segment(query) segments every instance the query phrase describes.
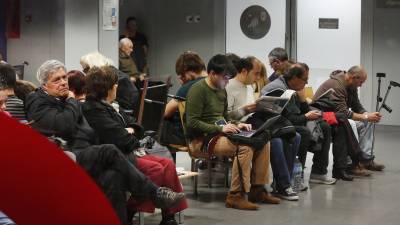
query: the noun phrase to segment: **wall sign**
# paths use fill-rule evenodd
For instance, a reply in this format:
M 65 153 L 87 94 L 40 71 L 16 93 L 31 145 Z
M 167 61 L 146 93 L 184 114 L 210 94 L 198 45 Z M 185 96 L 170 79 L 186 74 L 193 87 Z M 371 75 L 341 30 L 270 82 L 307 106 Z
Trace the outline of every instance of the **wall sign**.
M 319 29 L 339 29 L 339 19 L 337 18 L 319 18 Z
M 118 5 L 117 0 L 103 0 L 103 30 L 117 30 L 118 26 L 118 20 L 117 22 L 118 14 Z
M 241 16 L 240 20 L 240 24 L 242 32 L 249 38 L 254 39 L 260 39 L 264 37 L 269 32 L 271 25 L 271 19 L 269 14 L 265 8 L 261 6 L 257 5 L 252 5 L 244 10 Z

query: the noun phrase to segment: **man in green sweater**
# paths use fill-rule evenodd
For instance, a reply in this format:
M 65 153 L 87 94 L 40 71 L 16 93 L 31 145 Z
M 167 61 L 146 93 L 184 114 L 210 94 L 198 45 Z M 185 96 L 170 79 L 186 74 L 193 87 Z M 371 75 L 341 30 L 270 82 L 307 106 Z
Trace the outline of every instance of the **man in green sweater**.
M 216 55 L 209 61 L 207 70 L 208 74 L 207 78 L 198 82 L 192 86 L 188 94 L 186 102 L 186 126 L 190 143 L 189 145 L 192 151 L 207 151 L 212 150 L 213 154 L 217 156 L 228 156 L 232 157 L 238 155 L 234 159 L 232 171 L 231 187 L 226 200 L 226 207 L 247 210 L 255 210 L 259 208 L 257 202 L 277 204 L 281 201 L 277 198 L 273 197 L 265 190 L 264 185 L 268 182 L 269 168 L 269 161 L 270 147 L 268 142 L 262 149 L 256 151 L 249 146 L 232 143 L 224 134 L 228 134 L 237 133 L 241 130 L 251 130 L 251 125 L 242 123 L 236 123 L 232 121 L 225 123 L 223 121 L 229 121 L 227 110 L 227 95 L 225 89 L 229 79 L 229 76 L 226 71 L 232 65 L 225 55 Z M 242 174 L 240 178 L 240 170 L 241 168 Z M 237 161 L 239 159 L 240 168 Z

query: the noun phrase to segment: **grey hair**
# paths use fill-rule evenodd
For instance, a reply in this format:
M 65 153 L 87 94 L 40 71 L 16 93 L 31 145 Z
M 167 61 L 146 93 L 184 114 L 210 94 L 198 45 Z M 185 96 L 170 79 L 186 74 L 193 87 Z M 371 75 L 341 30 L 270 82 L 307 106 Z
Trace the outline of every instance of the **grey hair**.
M 100 67 L 98 68 L 105 66 L 113 66 L 113 61 L 100 53 L 96 51 L 85 55 L 81 57 L 80 62 L 80 63 L 85 70 L 85 68 Z
M 363 70 L 360 66 L 356 65 L 357 66 L 352 66 L 348 71 L 348 73 L 354 75 L 359 74 L 363 72 Z
M 275 48 L 270 52 L 268 56 L 269 60 L 275 60 L 277 59 L 281 61 L 287 61 L 288 59 L 288 55 L 285 49 L 278 47 L 276 48 Z
M 50 75 L 59 70 L 62 69 L 65 71 L 66 71 L 66 69 L 65 65 L 61 62 L 57 60 L 47 60 L 38 68 L 37 73 L 37 78 L 38 82 L 42 85 L 46 83 L 47 82 Z
M 122 38 L 119 42 L 119 48 L 121 48 L 126 45 L 131 44 L 133 45 L 132 41 L 128 38 Z

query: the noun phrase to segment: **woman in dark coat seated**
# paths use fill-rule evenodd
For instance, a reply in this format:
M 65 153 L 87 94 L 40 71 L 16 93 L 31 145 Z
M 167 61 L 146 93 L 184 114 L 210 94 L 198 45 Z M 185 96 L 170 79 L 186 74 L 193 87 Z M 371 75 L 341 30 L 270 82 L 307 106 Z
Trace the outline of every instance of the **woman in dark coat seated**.
M 169 159 L 151 155 L 147 155 L 144 151 L 139 151 L 139 144 L 138 140 L 135 136 L 135 131 L 130 124 L 127 123 L 119 112 L 118 107 L 112 104 L 116 97 L 116 93 L 118 85 L 118 77 L 115 71 L 108 67 L 103 67 L 99 68 L 95 67 L 89 70 L 86 79 L 86 86 L 87 94 L 86 101 L 83 105 L 83 112 L 91 127 L 95 130 L 99 137 L 102 144 L 115 144 L 130 160 L 134 162 L 138 169 L 151 179 L 155 184 L 171 188 L 174 192 L 183 192 L 182 186 L 178 178 L 176 171 L 175 164 Z M 186 201 L 182 201 L 177 207 L 163 210 L 162 213 L 163 219 L 160 224 L 167 225 L 177 224 L 174 218 L 174 214 L 188 208 Z M 136 209 L 142 212 L 154 213 L 154 205 L 150 202 L 145 202 Z

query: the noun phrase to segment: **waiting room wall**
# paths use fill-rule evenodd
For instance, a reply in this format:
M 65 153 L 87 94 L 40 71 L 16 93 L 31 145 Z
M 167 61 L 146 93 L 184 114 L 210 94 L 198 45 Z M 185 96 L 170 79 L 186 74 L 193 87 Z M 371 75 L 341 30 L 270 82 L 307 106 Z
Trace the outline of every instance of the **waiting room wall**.
M 235 53 L 243 57 L 249 55 L 255 56 L 266 64 L 268 75 L 273 72 L 269 65 L 267 55 L 274 47 L 281 47 L 285 48 L 286 17 L 286 0 L 280 0 L 279 1 L 273 0 L 227 0 L 226 31 L 226 51 Z M 264 38 L 255 40 L 249 38 L 243 34 L 240 25 L 240 18 L 243 11 L 248 7 L 253 5 L 259 5 L 265 8 L 269 14 L 271 19 L 271 28 Z
M 400 53 L 400 32 L 398 22 L 400 19 L 400 1 L 374 0 L 363 0 L 363 12 L 362 55 L 362 62 L 365 66 L 369 75 L 368 79 L 361 91 L 363 100 L 370 106 L 371 110 L 375 110 L 377 89 L 377 82 L 376 73 L 381 72 L 386 73 L 386 78 L 383 78 L 382 83 L 381 96 L 385 93 L 390 80 L 392 80 L 400 83 L 399 65 Z M 390 125 L 400 125 L 400 105 L 398 100 L 400 97 L 400 89 L 395 87 L 391 91 L 387 103 L 394 111 L 390 114 L 383 109 L 383 119 L 381 124 Z
M 361 45 L 361 0 L 326 0 L 322 1 L 318 0 L 297 0 L 297 60 L 308 64 L 310 68 L 310 73 L 309 84 L 315 91 L 329 76 L 332 71 L 337 69 L 346 70 L 355 65 L 359 65 L 361 61 L 360 57 Z M 319 18 L 336 18 L 340 21 L 338 29 L 319 29 Z
M 31 64 L 25 68 L 25 79 L 31 81 L 36 82 L 36 72 L 39 66 L 47 59 L 57 59 L 65 63 L 68 69 L 81 69 L 79 62 L 80 57 L 84 54 L 97 50 L 104 54 L 118 64 L 118 30 L 112 31 L 103 31 L 101 26 L 102 6 L 102 0 L 87 0 L 83 1 L 75 0 L 21 0 L 21 39 L 9 39 L 7 42 L 8 62 L 12 64 L 20 64 L 24 61 L 28 61 Z M 24 16 L 32 16 L 32 22 L 26 22 Z
M 20 64 L 24 61 L 29 62 L 29 66 L 25 67 L 25 79 L 36 82 L 36 70 L 44 61 L 50 58 L 55 58 L 64 61 L 64 0 L 44 0 L 40 1 L 34 0 L 21 0 L 21 37 L 18 39 L 8 39 L 7 42 L 8 62 L 13 65 Z M 25 22 L 25 16 L 29 16 L 30 14 L 32 18 L 32 22 Z
M 149 40 L 150 50 L 149 62 L 151 76 L 158 78 L 169 74 L 173 76 L 173 87 L 170 92 L 174 93 L 180 85 L 176 79 L 175 66 L 176 59 L 182 52 L 190 50 L 199 53 L 206 63 L 215 53 L 225 53 L 225 0 L 204 0 L 200 1 L 194 0 L 170 0 L 166 1 L 150 0 L 124 0 L 120 7 L 120 28 L 122 33 L 123 31 L 125 20 L 128 16 L 136 16 L 139 22 L 141 29 L 147 36 Z M 186 23 L 186 17 L 191 15 L 200 15 L 200 23 Z

